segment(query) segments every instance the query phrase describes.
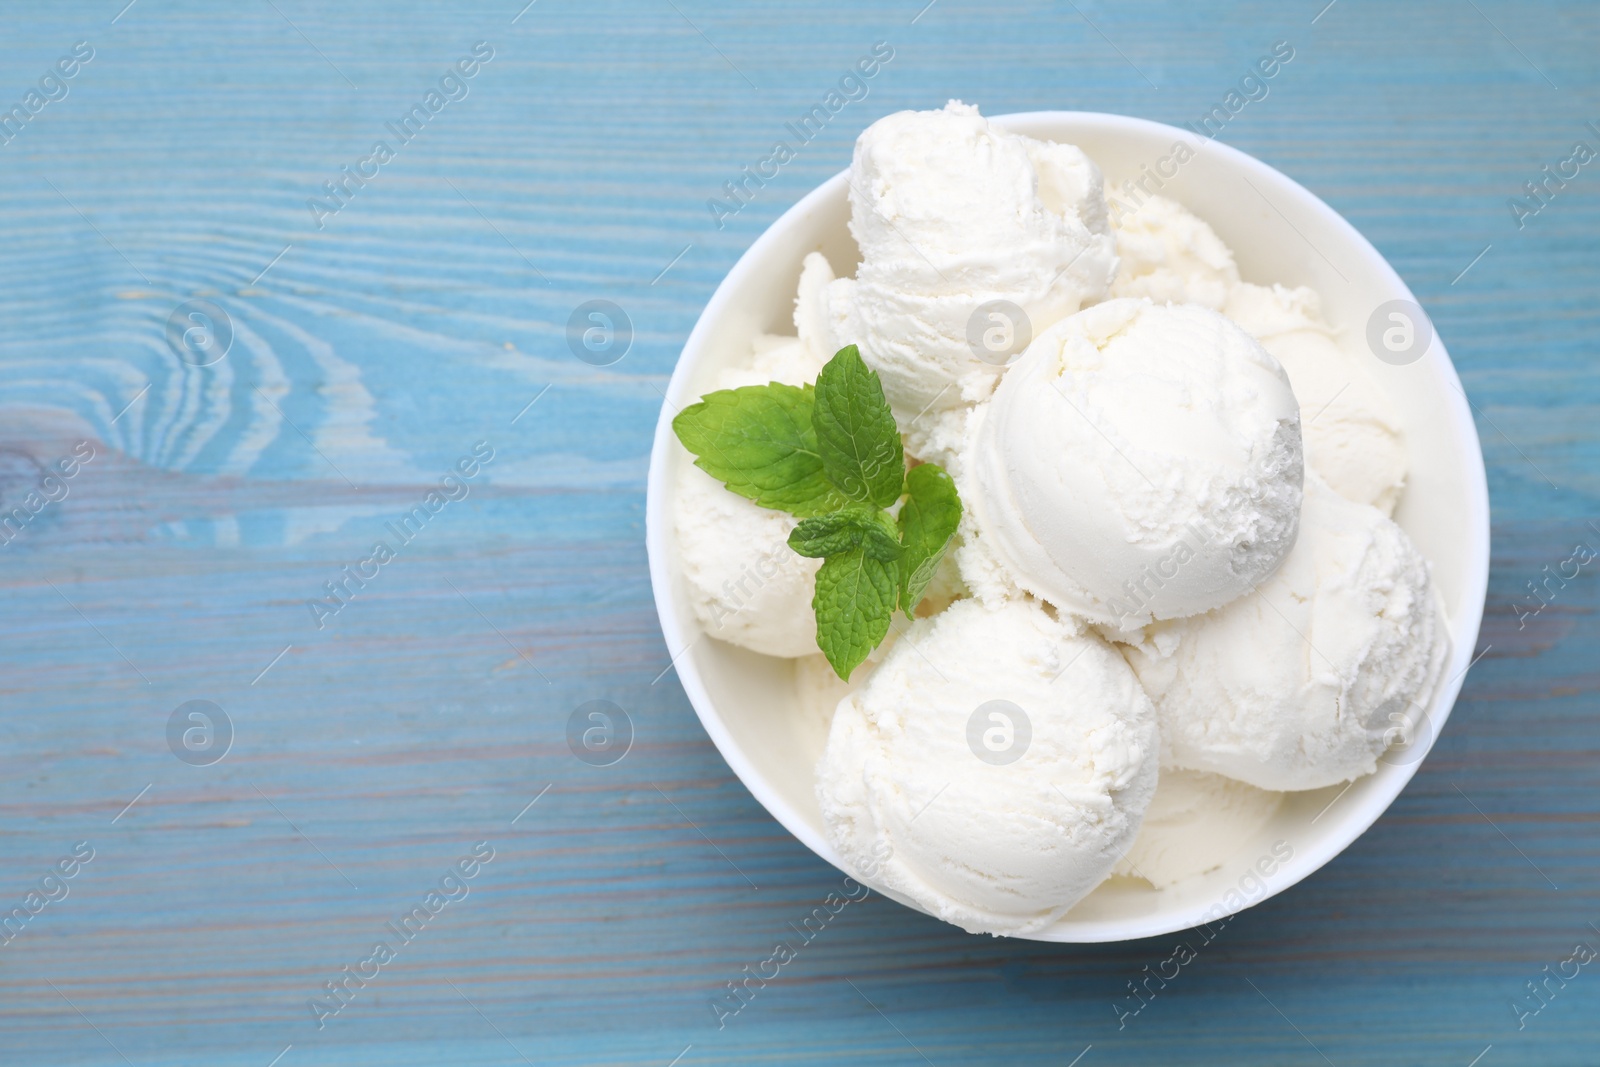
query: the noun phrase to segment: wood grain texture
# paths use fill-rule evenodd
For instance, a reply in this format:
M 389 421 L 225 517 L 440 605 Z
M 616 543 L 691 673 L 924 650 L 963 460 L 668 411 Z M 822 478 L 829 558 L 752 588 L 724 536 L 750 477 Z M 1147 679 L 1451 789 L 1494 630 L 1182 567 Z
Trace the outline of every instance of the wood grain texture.
M 1600 123 L 1594 4 L 1489 0 L 1021 4 L 620 2 L 446 5 L 172 0 L 109 0 L 0 15 L 0 102 L 9 107 L 77 40 L 93 44 L 94 59 L 0 153 L 0 492 L 9 508 L 38 471 L 88 439 L 97 455 L 0 554 L 8 612 L 0 624 L 0 910 L 11 910 L 79 840 L 96 854 L 0 951 L 0 1063 L 11 1064 L 576 1064 L 1445 1064 L 1594 1064 L 1600 1050 L 1600 973 L 1586 967 L 1520 1029 L 1510 1002 L 1582 941 L 1600 945 L 1600 717 L 1596 575 L 1587 568 L 1535 617 L 1518 619 L 1528 583 L 1584 542 L 1600 548 L 1599 173 L 1591 164 L 1520 231 L 1504 202 Z M 962 97 L 991 112 L 1078 107 L 1178 121 L 1199 117 L 1278 39 L 1297 57 L 1223 135 L 1325 196 L 1389 257 L 1432 313 L 1477 408 L 1494 506 L 1494 560 L 1482 658 L 1435 752 L 1387 816 L 1319 875 L 1235 921 L 1121 1030 L 1114 1005 L 1179 939 L 1079 948 L 974 938 L 875 897 L 848 908 L 721 1030 L 706 1004 L 837 886 L 840 877 L 791 839 L 743 790 L 706 739 L 671 672 L 654 615 L 642 544 L 643 483 L 660 390 L 701 307 L 736 257 L 777 214 L 846 162 L 855 132 L 882 113 Z M 880 39 L 895 59 L 752 203 L 718 229 L 705 205 Z M 323 1030 L 306 1005 L 479 840 L 495 859 Z M 322 229 L 306 205 L 482 39 L 495 58 Z M 307 605 L 482 440 L 495 460 L 321 630 Z M 177 360 L 162 331 L 175 306 L 198 297 L 224 306 L 237 334 L 224 362 L 200 369 Z M 568 753 L 567 716 L 596 697 L 627 708 L 637 740 L 620 764 L 594 769 Z M 232 751 L 213 767 L 186 766 L 167 749 L 167 716 L 192 698 L 217 702 L 236 726 Z M 567 317 L 589 298 L 624 306 L 637 334 L 624 360 L 596 369 L 568 351 Z

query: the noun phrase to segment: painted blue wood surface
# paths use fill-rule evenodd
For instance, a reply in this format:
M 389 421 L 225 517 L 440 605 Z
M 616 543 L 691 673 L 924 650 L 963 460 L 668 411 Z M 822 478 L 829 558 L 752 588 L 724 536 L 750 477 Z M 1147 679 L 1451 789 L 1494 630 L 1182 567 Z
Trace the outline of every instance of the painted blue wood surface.
M 1200 3 L 662 3 L 312 4 L 299 0 L 112 0 L 0 12 L 0 104 L 10 109 L 80 40 L 95 54 L 0 150 L 0 488 L 8 509 L 48 465 L 90 440 L 96 454 L 0 553 L 0 911 L 18 907 L 79 841 L 94 851 L 0 950 L 0 1064 L 1072 1064 L 1592 1064 L 1600 1060 L 1600 963 L 1548 987 L 1537 1015 L 1512 1009 L 1582 941 L 1600 947 L 1600 627 L 1592 564 L 1534 616 L 1526 587 L 1583 543 L 1600 549 L 1599 163 L 1583 168 L 1520 230 L 1506 202 L 1583 140 L 1600 149 L 1596 5 L 1475 0 Z M 1237 920 L 1120 1030 L 1114 1006 L 1178 939 L 1078 948 L 974 938 L 875 897 L 848 908 L 720 1030 L 707 1006 L 839 883 L 754 803 L 708 743 L 666 664 L 642 552 L 643 480 L 660 391 L 697 313 L 735 258 L 776 215 L 846 161 L 855 132 L 884 112 L 962 97 L 992 112 L 1077 107 L 1182 122 L 1208 111 L 1275 40 L 1291 41 L 1297 58 L 1223 134 L 1329 199 L 1388 255 L 1431 311 L 1477 408 L 1494 501 L 1494 565 L 1481 659 L 1435 752 L 1388 815 L 1326 870 Z M 895 57 L 795 160 L 719 230 L 706 206 L 880 40 Z M 480 840 L 495 856 L 324 1028 L 306 1003 L 352 966 Z M 482 441 L 495 457 L 320 630 L 308 605 Z M 307 207 L 482 40 L 494 56 L 331 217 Z M 591 768 L 567 750 L 567 716 L 590 698 L 625 707 L 637 739 L 620 764 Z M 237 335 L 221 364 L 185 366 L 163 338 L 173 308 L 197 297 L 223 306 Z M 598 369 L 569 351 L 567 319 L 590 298 L 621 304 L 637 334 L 624 360 Z M 226 759 L 191 767 L 168 749 L 167 718 L 185 700 L 215 701 L 237 733 Z

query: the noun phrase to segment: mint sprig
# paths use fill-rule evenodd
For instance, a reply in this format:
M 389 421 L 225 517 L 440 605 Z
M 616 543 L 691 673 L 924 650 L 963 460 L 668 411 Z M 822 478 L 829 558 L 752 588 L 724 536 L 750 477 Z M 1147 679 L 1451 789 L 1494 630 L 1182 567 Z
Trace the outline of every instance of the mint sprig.
M 813 600 L 818 644 L 840 678 L 846 679 L 884 639 L 896 607 L 910 616 L 923 596 L 959 523 L 963 508 L 951 477 L 936 464 L 921 464 L 907 472 L 901 438 L 878 377 L 852 345 L 840 350 L 823 368 L 814 387 L 773 384 L 712 392 L 674 418 L 674 431 L 700 467 L 736 493 L 764 507 L 785 511 L 801 519 L 787 541 L 799 555 L 825 560 L 816 575 Z M 897 518 L 888 511 L 903 500 Z

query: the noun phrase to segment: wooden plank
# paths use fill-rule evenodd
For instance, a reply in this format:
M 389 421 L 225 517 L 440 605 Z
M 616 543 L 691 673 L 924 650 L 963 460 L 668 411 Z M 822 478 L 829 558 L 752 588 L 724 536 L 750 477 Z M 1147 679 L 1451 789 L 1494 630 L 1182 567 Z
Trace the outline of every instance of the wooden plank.
M 1592 131 L 1598 9 L 1584 3 L 1081 3 L 724 5 L 541 1 L 490 6 L 250 4 L 121 2 L 8 12 L 0 38 L 0 101 L 10 107 L 78 40 L 95 55 L 0 154 L 0 493 L 90 440 L 96 456 L 0 555 L 7 610 L 0 655 L 0 907 L 11 909 L 81 840 L 95 855 L 0 952 L 0 1061 L 11 1063 L 405 1064 L 814 1063 L 1304 1063 L 1591 1064 L 1600 1035 L 1600 979 L 1585 968 L 1519 1024 L 1512 1002 L 1583 941 L 1600 947 L 1600 737 L 1595 576 L 1587 569 L 1533 618 L 1518 618 L 1528 582 L 1599 534 L 1596 346 L 1600 177 L 1588 166 L 1520 230 L 1505 201 Z M 778 213 L 847 161 L 855 132 L 882 113 L 962 97 L 991 112 L 1082 107 L 1184 122 L 1206 111 L 1274 40 L 1292 41 L 1297 57 L 1223 135 L 1324 195 L 1388 255 L 1431 311 L 1479 411 L 1494 504 L 1494 565 L 1481 661 L 1436 751 L 1388 816 L 1316 878 L 1240 917 L 1120 1030 L 1118 1005 L 1178 938 L 1074 949 L 970 937 L 875 897 L 848 908 L 721 1030 L 707 1005 L 835 886 L 839 877 L 784 833 L 728 773 L 677 687 L 656 625 L 642 547 L 643 481 L 660 390 L 701 307 L 736 257 Z M 896 56 L 823 133 L 720 230 L 705 205 L 878 40 Z M 321 1030 L 307 1005 L 481 840 L 496 851 L 469 886 Z M 495 459 L 322 628 L 308 605 L 481 442 Z M 321 227 L 308 205 L 481 40 L 495 57 Z M 593 697 L 622 704 L 636 728 L 635 749 L 611 768 L 586 767 L 565 748 L 566 716 Z M 223 305 L 236 333 L 227 359 L 206 369 L 180 363 L 163 339 L 170 313 L 194 298 Z M 621 303 L 636 329 L 625 360 L 594 369 L 567 350 L 567 316 L 593 297 Z M 211 767 L 180 763 L 165 740 L 169 714 L 187 700 L 215 701 L 234 724 L 232 751 Z

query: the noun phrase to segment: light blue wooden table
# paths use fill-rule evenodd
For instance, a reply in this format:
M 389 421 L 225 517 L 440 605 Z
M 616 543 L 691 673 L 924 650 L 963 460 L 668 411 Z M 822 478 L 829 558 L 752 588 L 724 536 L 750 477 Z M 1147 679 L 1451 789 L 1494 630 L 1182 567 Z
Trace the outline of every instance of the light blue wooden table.
M 610 1064 L 1593 1064 L 1600 1061 L 1600 962 L 1527 993 L 1600 933 L 1600 682 L 1595 564 L 1577 568 L 1536 615 L 1526 586 L 1600 540 L 1599 162 L 1580 169 L 1519 225 L 1507 201 L 1583 141 L 1600 150 L 1596 5 L 1479 0 L 1193 3 L 607 3 L 318 5 L 299 0 L 106 0 L 0 11 L 0 106 L 14 111 L 0 159 L 0 500 L 23 511 L 0 554 L 6 609 L 0 654 L 0 909 L 13 917 L 0 950 L 0 1063 L 169 1065 Z M 1494 496 L 1494 568 L 1480 661 L 1436 751 L 1386 818 L 1305 885 L 1241 916 L 1121 1031 L 1113 1005 L 1177 939 L 1077 948 L 973 938 L 876 897 L 852 905 L 721 1030 L 706 1004 L 838 885 L 839 876 L 788 836 L 744 791 L 706 739 L 667 663 L 646 575 L 641 514 L 650 433 L 676 353 L 719 278 L 772 218 L 847 161 L 853 134 L 878 115 L 959 97 L 996 112 L 1068 107 L 1197 120 L 1278 40 L 1296 58 L 1222 134 L 1325 196 L 1388 255 L 1431 311 L 1476 406 Z M 894 58 L 721 229 L 707 205 L 880 41 Z M 565 741 L 570 713 L 597 698 L 626 709 L 634 746 L 611 767 L 580 763 Z M 574 357 L 566 324 L 578 304 L 599 298 L 623 307 L 635 332 L 624 359 L 604 368 Z M 226 314 L 181 348 L 197 299 Z M 26 498 L 50 466 L 49 498 Z

